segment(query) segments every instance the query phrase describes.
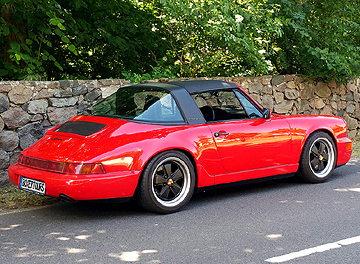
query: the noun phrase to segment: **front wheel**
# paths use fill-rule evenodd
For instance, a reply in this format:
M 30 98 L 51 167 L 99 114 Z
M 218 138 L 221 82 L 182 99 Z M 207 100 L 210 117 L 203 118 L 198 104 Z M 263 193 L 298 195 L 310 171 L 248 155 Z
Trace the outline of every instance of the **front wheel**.
M 150 211 L 161 213 L 172 213 L 181 209 L 190 199 L 194 191 L 195 181 L 195 174 L 193 166 L 191 162 L 187 156 L 181 152 L 177 151 L 167 151 L 156 156 L 148 163 L 143 172 L 140 182 L 138 198 L 141 206 Z
M 309 137 L 306 142 L 302 152 L 299 164 L 299 174 L 301 178 L 307 182 L 316 183 L 320 183 L 326 181 L 331 175 L 335 167 L 337 158 L 337 154 L 334 142 L 332 138 L 328 134 L 324 132 L 316 132 Z

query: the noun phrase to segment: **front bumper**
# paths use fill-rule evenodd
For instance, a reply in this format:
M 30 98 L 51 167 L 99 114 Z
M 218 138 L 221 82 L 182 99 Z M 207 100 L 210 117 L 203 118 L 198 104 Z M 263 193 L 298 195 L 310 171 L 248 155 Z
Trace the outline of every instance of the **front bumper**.
M 21 176 L 45 182 L 46 186 L 46 195 L 55 197 L 59 197 L 64 195 L 75 200 L 92 200 L 118 198 L 128 198 L 133 196 L 141 173 L 141 171 L 127 171 L 112 173 L 84 175 L 75 175 L 63 174 L 40 170 L 27 167 L 18 164 L 14 164 L 9 167 L 8 171 L 9 177 L 12 183 L 19 186 Z

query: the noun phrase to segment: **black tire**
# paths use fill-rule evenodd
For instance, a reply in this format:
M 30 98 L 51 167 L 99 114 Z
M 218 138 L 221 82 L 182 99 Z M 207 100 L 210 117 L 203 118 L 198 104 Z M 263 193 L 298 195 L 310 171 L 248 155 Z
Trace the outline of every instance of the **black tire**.
M 178 211 L 188 203 L 194 191 L 195 181 L 195 174 L 193 165 L 187 156 L 181 152 L 177 151 L 166 151 L 155 156 L 146 166 L 142 174 L 139 184 L 139 188 L 138 199 L 141 206 L 147 210 L 159 213 L 167 214 Z
M 337 155 L 336 147 L 332 138 L 327 133 L 323 132 L 316 132 L 310 135 L 305 144 L 300 158 L 298 175 L 305 181 L 312 183 L 321 183 L 326 181 L 331 175 L 336 165 Z

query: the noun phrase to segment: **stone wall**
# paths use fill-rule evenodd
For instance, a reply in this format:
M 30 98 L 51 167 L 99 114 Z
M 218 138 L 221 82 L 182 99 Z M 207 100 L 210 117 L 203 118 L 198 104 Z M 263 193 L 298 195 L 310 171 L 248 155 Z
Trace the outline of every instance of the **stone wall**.
M 8 178 L 7 169 L 10 164 L 16 163 L 21 151 L 34 143 L 45 134 L 46 130 L 63 122 L 80 112 L 92 103 L 113 93 L 121 86 L 130 83 L 124 80 L 67 80 L 48 82 L 16 81 L 0 81 L 0 187 L 10 184 Z M 281 75 L 277 76 L 222 78 L 215 78 L 237 83 L 243 88 L 255 99 L 264 106 L 272 109 L 275 113 L 284 114 L 314 114 L 337 115 L 345 119 L 349 128 L 349 137 L 353 138 L 360 137 L 359 123 L 360 119 L 360 80 L 345 84 L 338 84 L 334 81 L 327 83 L 313 81 L 311 82 L 295 75 Z M 153 81 L 169 81 L 163 79 Z
M 228 81 L 236 82 L 250 94 L 255 99 L 262 105 L 271 109 L 276 113 L 281 114 L 289 114 L 294 115 L 298 114 L 325 115 L 335 115 L 344 118 L 348 126 L 348 136 L 353 139 L 360 138 L 360 79 L 355 80 L 345 84 L 337 84 L 334 80 L 329 83 L 314 80 L 310 81 L 295 75 L 280 75 L 278 76 L 266 76 L 250 78 L 227 78 Z

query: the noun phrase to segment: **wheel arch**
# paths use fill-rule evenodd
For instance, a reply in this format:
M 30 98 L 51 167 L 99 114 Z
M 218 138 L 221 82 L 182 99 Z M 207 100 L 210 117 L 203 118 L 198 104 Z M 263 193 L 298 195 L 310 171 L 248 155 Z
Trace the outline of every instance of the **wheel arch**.
M 148 165 L 151 160 L 152 160 L 157 156 L 163 153 L 173 151 L 177 151 L 182 153 L 187 156 L 193 166 L 195 175 L 195 188 L 197 188 L 198 184 L 198 172 L 195 159 L 191 152 L 187 150 L 179 148 L 172 148 L 168 149 L 165 149 L 161 151 L 155 153 L 147 159 L 144 163 L 142 171 L 137 183 L 136 192 L 138 191 L 141 178 L 143 177 L 146 166 Z
M 334 142 L 334 146 L 336 151 L 336 158 L 337 160 L 337 155 L 338 149 L 335 136 L 334 135 L 330 130 L 322 128 L 320 128 L 315 130 L 314 130 L 306 135 L 303 140 L 301 144 L 301 149 L 300 153 L 301 154 L 304 148 L 305 144 L 310 137 L 314 134 L 318 132 L 323 132 L 329 135 L 333 141 Z M 300 154 L 299 158 L 299 161 L 297 162 L 300 162 Z
M 309 134 L 301 151 L 301 154 L 299 162 L 299 167 L 297 173 L 298 177 L 306 182 L 313 183 L 320 183 L 324 182 L 329 179 L 337 163 L 338 150 L 335 138 L 329 130 L 323 129 L 318 129 Z M 312 154 L 313 145 L 315 149 L 315 143 L 323 145 L 323 150 L 317 149 L 317 151 Z
M 196 188 L 197 176 L 196 169 L 190 167 L 195 165 L 191 154 L 181 149 L 172 148 L 154 154 L 145 164 L 138 181 L 134 196 L 140 206 L 147 210 L 164 214 L 176 212 L 178 211 L 189 202 Z M 164 171 L 169 171 L 159 176 L 154 176 L 160 167 Z M 183 172 L 178 179 L 175 179 L 179 169 Z M 166 169 L 162 167 L 164 162 L 168 163 L 165 165 L 172 164 Z M 159 182 L 155 183 L 154 177 L 158 177 Z M 174 185 L 176 187 L 170 187 Z
M 309 137 L 315 133 L 320 132 L 324 132 L 326 133 L 331 137 L 335 144 L 336 146 L 336 139 L 334 135 L 334 133 L 331 133 L 333 132 L 329 130 L 324 128 L 318 128 L 320 129 L 316 129 L 311 132 L 307 134 L 302 143 L 302 148 L 304 147 L 305 143 L 308 139 Z
M 190 151 L 184 149 L 176 148 L 175 149 L 165 150 L 168 151 L 177 151 L 181 152 L 188 157 L 193 166 L 195 175 L 195 188 L 197 188 L 198 176 L 197 165 L 194 157 L 191 153 Z

